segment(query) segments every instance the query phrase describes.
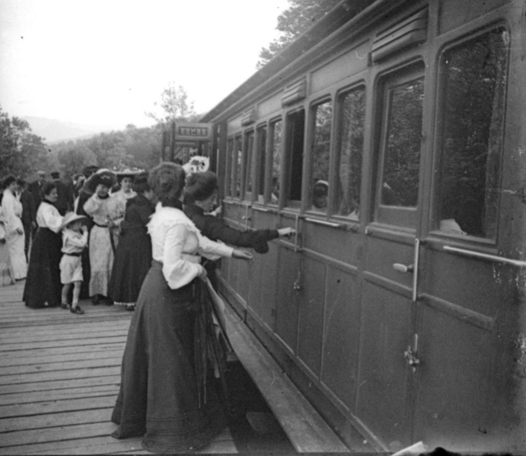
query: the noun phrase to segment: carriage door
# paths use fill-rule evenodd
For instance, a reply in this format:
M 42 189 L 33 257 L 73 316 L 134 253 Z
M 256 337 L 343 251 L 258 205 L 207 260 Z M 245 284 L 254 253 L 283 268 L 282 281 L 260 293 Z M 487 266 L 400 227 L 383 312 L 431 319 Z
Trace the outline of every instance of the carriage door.
M 438 110 L 434 168 L 430 224 L 421 253 L 421 262 L 425 262 L 419 285 L 418 324 L 420 337 L 417 398 L 415 410 L 414 439 L 449 448 L 466 448 L 490 451 L 492 438 L 503 433 L 496 422 L 512 415 L 507 397 L 511 389 L 506 364 L 512 351 L 499 333 L 504 315 L 515 306 L 513 275 L 516 271 L 502 251 L 506 251 L 506 236 L 499 232 L 499 200 L 508 188 L 503 170 L 505 99 L 509 34 L 503 27 L 498 26 L 452 44 L 444 49 L 440 59 L 437 99 Z
M 386 75 L 380 79 L 376 109 L 376 133 L 372 209 L 366 229 L 366 243 L 363 268 L 360 354 L 357 392 L 356 413 L 365 426 L 376 434 L 393 450 L 411 442 L 413 401 L 413 366 L 418 337 L 415 330 L 415 285 L 418 256 L 421 213 L 420 200 L 422 135 L 424 92 L 424 64 L 416 64 Z

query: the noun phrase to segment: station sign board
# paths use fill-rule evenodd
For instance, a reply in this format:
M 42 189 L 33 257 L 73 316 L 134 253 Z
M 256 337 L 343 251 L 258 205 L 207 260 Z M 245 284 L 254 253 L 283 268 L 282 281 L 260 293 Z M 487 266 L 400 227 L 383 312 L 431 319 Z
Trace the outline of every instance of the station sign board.
M 175 141 L 178 143 L 183 142 L 206 141 L 212 141 L 213 137 L 213 123 L 204 123 L 182 122 L 175 122 Z

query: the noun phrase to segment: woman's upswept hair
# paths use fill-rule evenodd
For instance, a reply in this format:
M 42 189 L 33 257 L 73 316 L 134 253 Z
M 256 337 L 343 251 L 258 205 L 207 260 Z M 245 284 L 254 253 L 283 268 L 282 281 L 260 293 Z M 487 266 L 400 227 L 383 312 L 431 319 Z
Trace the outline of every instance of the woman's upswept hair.
M 56 189 L 56 184 L 53 182 L 47 182 L 43 185 L 42 190 L 43 195 L 49 195 L 53 189 Z
M 9 175 L 3 180 L 2 184 L 2 188 L 5 189 L 10 186 L 13 182 L 16 182 L 16 177 L 13 175 Z
M 213 195 L 218 189 L 218 181 L 217 176 L 212 172 L 209 171 L 203 172 L 192 173 L 187 179 L 186 186 L 184 190 L 184 200 L 185 204 L 191 204 L 197 201 L 202 201 Z
M 136 193 L 143 194 L 147 191 L 150 190 L 150 186 L 148 182 L 149 177 L 147 172 L 143 172 L 134 176 L 132 184 L 132 188 Z
M 185 172 L 182 166 L 168 162 L 164 162 L 152 169 L 149 174 L 149 186 L 163 206 L 175 206 L 181 195 L 185 184 Z

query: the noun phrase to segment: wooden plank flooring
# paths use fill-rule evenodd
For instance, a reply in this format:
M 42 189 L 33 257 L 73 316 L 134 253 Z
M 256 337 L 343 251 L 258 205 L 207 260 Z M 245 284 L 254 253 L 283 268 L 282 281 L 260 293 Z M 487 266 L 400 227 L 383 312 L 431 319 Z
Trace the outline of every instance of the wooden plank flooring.
M 24 281 L 0 289 L 0 454 L 150 454 L 141 448 L 141 438 L 117 440 L 109 436 L 117 427 L 109 421 L 120 383 L 120 365 L 132 313 L 117 306 L 93 306 L 88 302 L 81 302 L 85 315 L 76 315 L 59 308 L 45 309 L 29 309 L 21 301 Z M 228 429 L 200 453 L 238 453 L 231 433 Z

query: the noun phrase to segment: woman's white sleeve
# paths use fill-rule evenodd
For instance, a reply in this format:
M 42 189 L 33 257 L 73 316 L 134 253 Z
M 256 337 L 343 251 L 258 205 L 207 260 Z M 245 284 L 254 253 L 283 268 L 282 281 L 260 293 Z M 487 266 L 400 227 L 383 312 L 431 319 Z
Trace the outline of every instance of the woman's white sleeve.
M 231 257 L 234 249 L 222 243 L 216 242 L 211 240 L 205 236 L 204 237 L 197 229 L 196 231 L 198 238 L 199 245 L 198 252 L 207 258 L 215 260 L 221 257 Z
M 23 226 L 20 218 L 16 214 L 16 207 L 15 209 L 16 202 L 15 197 L 10 195 L 4 195 L 2 203 L 3 208 L 6 233 L 10 234 L 16 232 L 17 227 L 22 229 Z
M 98 211 L 101 204 L 103 200 L 99 199 L 96 193 L 94 193 L 85 203 L 83 207 L 84 211 L 89 215 L 92 216 Z
M 59 233 L 63 222 L 63 217 L 51 206 L 46 205 L 42 209 L 41 215 L 44 220 L 47 227 L 55 233 Z
M 184 223 L 177 223 L 167 227 L 164 242 L 162 268 L 163 274 L 168 284 L 171 289 L 178 289 L 188 284 L 202 273 L 203 267 L 199 264 L 188 261 L 183 258 L 183 249 L 186 239 L 190 232 Z

